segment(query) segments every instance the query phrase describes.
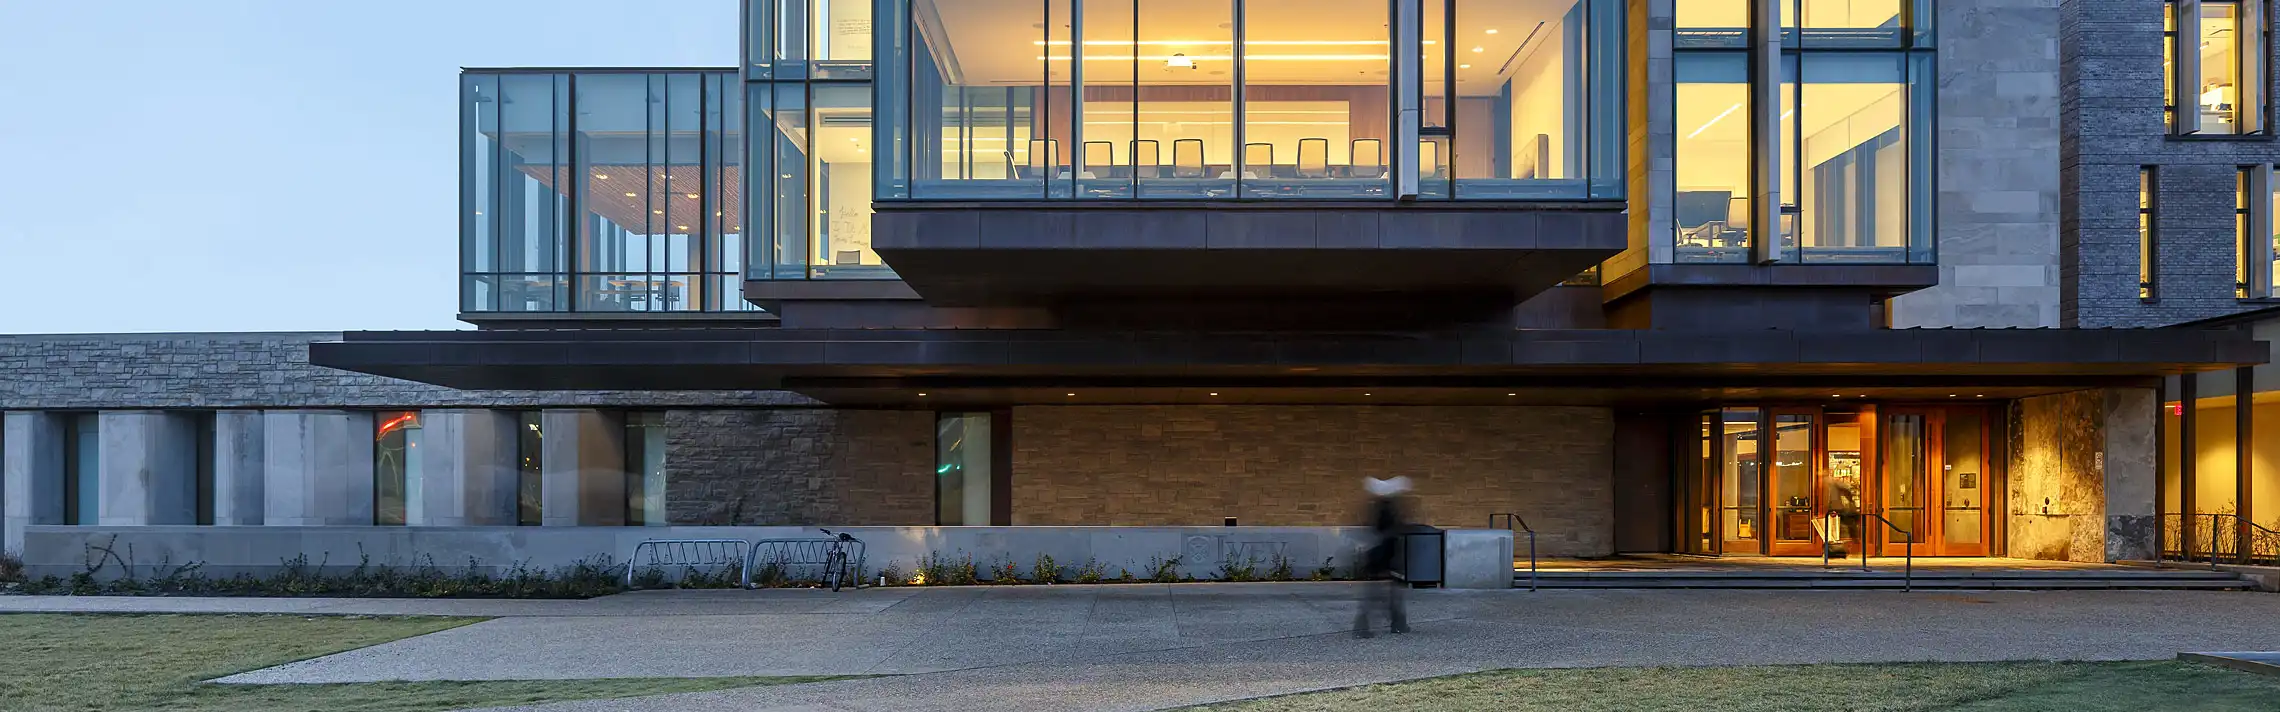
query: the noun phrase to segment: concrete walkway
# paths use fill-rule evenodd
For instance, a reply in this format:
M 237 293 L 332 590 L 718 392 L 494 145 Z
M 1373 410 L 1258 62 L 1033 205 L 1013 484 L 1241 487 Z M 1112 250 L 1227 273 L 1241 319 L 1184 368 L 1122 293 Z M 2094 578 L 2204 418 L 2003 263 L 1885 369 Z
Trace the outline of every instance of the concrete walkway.
M 229 681 L 260 682 L 890 673 L 894 677 L 543 706 L 547 710 L 938 710 L 1143 711 L 1248 697 L 1499 668 L 2025 659 L 2159 659 L 2194 650 L 2280 649 L 2280 596 L 2252 593 L 2134 591 L 1934 593 L 1803 591 L 1630 590 L 1421 592 L 1411 598 L 1416 632 L 1363 641 L 1346 635 L 1357 589 L 1353 584 L 1192 584 L 871 590 L 838 594 L 815 591 L 713 591 L 638 593 L 585 601 L 335 601 L 238 599 L 0 598 L 0 609 L 491 615 L 497 620 L 236 676 Z

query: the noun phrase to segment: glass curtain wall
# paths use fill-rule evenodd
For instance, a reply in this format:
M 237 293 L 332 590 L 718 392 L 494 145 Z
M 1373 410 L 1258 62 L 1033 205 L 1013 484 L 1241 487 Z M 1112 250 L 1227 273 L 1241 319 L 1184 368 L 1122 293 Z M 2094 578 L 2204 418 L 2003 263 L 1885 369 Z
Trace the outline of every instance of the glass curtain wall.
M 742 117 L 752 141 L 742 163 L 751 167 L 742 193 L 756 238 L 747 245 L 743 278 L 759 280 L 842 279 L 893 279 L 894 275 L 871 249 L 870 229 L 872 196 L 882 185 L 897 192 L 874 172 L 873 89 L 873 0 L 749 0 L 745 3 L 747 68 L 744 76 Z M 901 56 L 901 40 L 890 32 L 889 56 Z
M 467 312 L 670 312 L 751 310 L 738 288 L 746 252 L 742 232 L 743 101 L 731 72 L 470 72 L 462 74 L 462 309 Z
M 881 73 L 880 105 L 910 103 L 881 113 L 903 119 L 882 127 L 881 136 L 907 136 L 908 158 L 891 159 L 893 196 L 920 199 L 1391 199 L 1396 171 L 1415 168 L 1424 198 L 1571 199 L 1621 198 L 1621 3 L 1611 0 L 1424 0 L 1423 125 L 1434 129 L 1417 146 L 1394 146 L 1390 6 L 1363 0 L 1031 0 L 883 0 L 880 16 L 908 23 L 909 64 Z
M 1907 0 L 1782 0 L 1782 63 L 1762 76 L 1778 85 L 1766 100 L 1779 102 L 1778 147 L 1765 152 L 1752 145 L 1753 75 L 1747 52 L 1750 33 L 1749 0 L 1702 0 L 1677 6 L 1674 106 L 1676 150 L 1674 197 L 1674 261 L 1685 263 L 1738 263 L 1751 261 L 1750 245 L 1757 239 L 1779 239 L 1789 259 L 1806 263 L 1900 264 L 1933 262 L 1931 132 L 1935 79 L 1930 29 L 1909 24 L 1930 17 Z M 1752 226 L 1751 175 L 1760 170 L 1779 172 L 1780 225 Z

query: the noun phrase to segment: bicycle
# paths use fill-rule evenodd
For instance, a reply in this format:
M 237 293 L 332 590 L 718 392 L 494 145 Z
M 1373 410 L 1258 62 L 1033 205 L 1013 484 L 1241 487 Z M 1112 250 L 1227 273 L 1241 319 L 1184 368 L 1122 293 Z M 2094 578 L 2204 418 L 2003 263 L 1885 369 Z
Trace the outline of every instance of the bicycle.
M 841 591 L 843 585 L 852 585 L 860 588 L 858 575 L 848 557 L 847 544 L 861 542 L 848 533 L 835 533 L 827 529 L 818 528 L 826 535 L 833 537 L 828 546 L 823 571 L 825 582 L 835 592 Z

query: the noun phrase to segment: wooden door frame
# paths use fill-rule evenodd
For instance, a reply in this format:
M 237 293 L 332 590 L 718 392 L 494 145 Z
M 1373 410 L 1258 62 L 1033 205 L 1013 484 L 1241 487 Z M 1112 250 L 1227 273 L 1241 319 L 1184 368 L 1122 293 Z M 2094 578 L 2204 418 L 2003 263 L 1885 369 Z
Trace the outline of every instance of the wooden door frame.
M 1942 409 L 1938 447 L 1940 469 L 1937 493 L 1940 503 L 1933 531 L 1936 538 L 1929 540 L 1935 556 L 1982 557 L 1987 555 L 1993 535 L 1993 510 L 1990 505 L 1993 499 L 1988 493 L 1993 491 L 1992 471 L 1993 451 L 1990 409 L 1980 405 L 1955 405 Z M 1972 413 L 1978 420 L 1979 459 L 1980 465 L 1978 502 L 1976 506 L 1980 531 L 1977 544 L 1952 545 L 1947 542 L 1946 465 L 1947 444 L 1945 438 L 1948 416 L 1964 412 Z
M 1776 534 L 1784 524 L 1776 516 L 1781 507 L 1774 501 L 1779 465 L 1773 454 L 1778 452 L 1778 421 L 1783 415 L 1803 415 L 1809 417 L 1807 456 L 1804 465 L 1809 518 L 1819 518 L 1825 510 L 1820 495 L 1824 483 L 1826 411 L 1819 405 L 1767 406 L 1763 412 L 1765 442 L 1761 444 L 1761 456 L 1770 463 L 1761 467 L 1761 521 L 1766 523 L 1767 536 L 1763 538 L 1766 554 L 1774 556 L 1819 556 L 1822 552 L 1817 537 L 1808 536 L 1805 540 L 1783 540 Z

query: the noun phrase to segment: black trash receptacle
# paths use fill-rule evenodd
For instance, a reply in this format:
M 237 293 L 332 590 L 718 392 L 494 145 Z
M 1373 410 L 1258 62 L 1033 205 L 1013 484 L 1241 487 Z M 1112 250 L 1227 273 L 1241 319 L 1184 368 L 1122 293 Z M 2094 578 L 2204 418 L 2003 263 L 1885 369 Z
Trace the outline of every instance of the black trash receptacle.
M 1408 525 L 1400 532 L 1400 545 L 1395 549 L 1392 570 L 1394 575 L 1414 587 L 1440 587 L 1444 582 L 1445 531 L 1428 525 Z

